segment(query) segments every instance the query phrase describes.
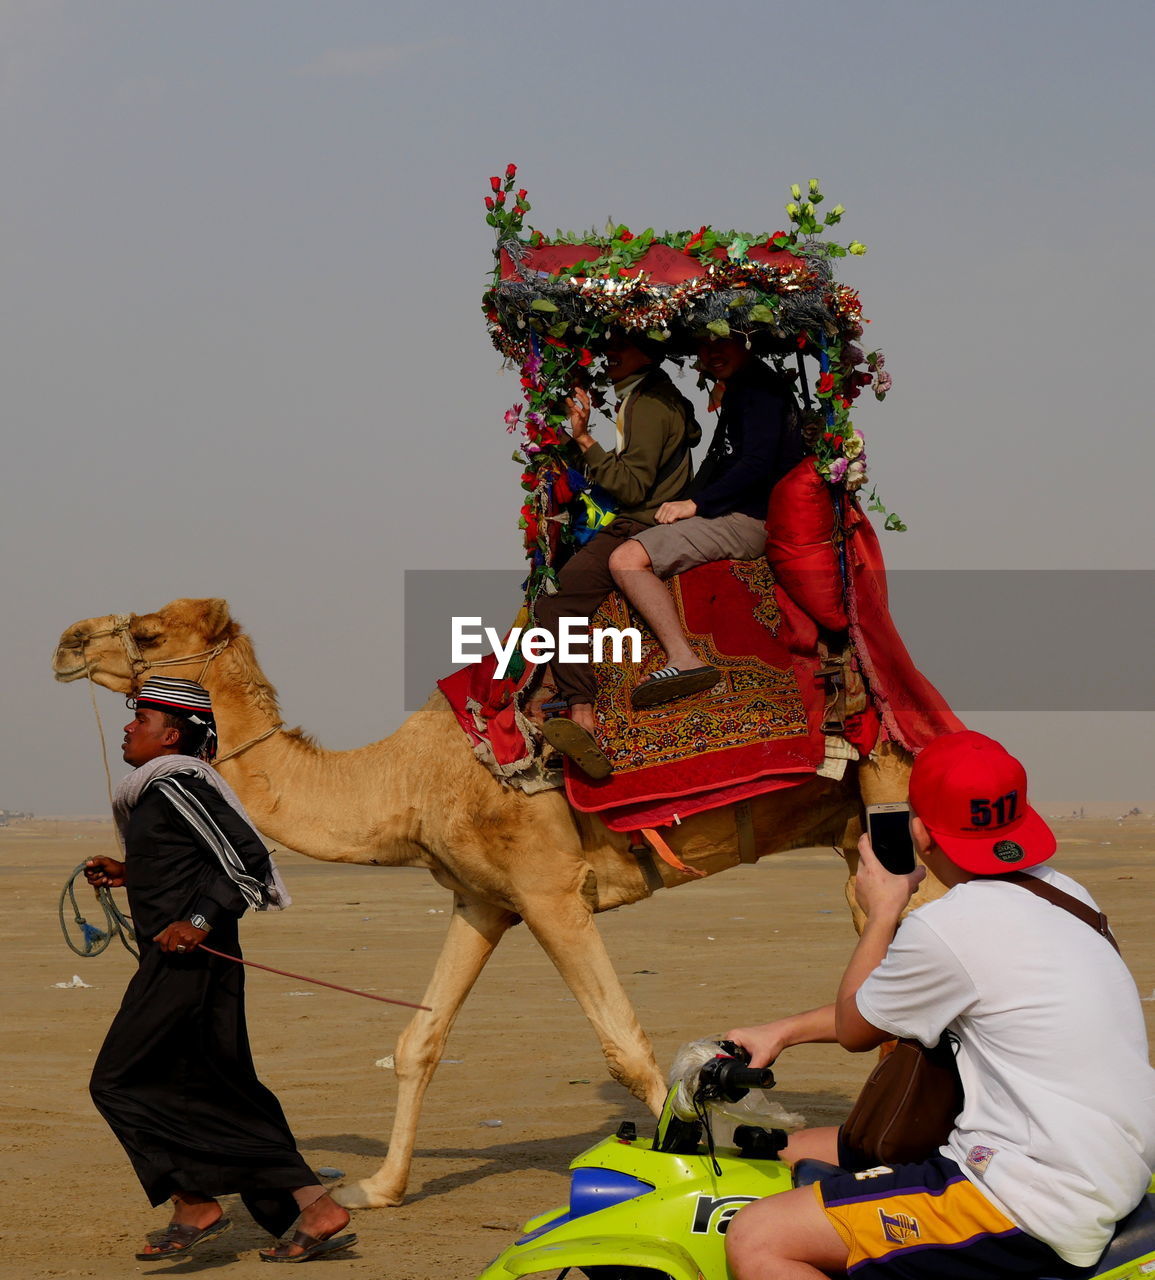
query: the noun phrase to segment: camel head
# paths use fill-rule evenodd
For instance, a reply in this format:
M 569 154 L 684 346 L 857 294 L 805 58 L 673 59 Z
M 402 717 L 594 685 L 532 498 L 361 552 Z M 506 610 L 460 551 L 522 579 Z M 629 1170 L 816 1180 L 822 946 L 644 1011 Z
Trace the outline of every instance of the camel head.
M 241 630 L 231 618 L 227 602 L 222 599 L 176 599 L 153 613 L 108 615 L 83 620 L 65 629 L 53 658 L 53 672 L 57 681 L 67 682 L 86 677 L 111 690 L 126 695 L 132 692 L 152 667 L 163 664 L 162 674 L 195 679 L 204 667 L 208 655 L 228 644 Z

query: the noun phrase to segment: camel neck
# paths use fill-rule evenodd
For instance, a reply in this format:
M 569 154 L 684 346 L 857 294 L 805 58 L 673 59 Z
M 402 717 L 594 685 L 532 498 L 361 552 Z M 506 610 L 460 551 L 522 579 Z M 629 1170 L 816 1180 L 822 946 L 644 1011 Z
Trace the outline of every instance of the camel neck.
M 243 751 L 221 762 L 220 771 L 239 796 L 264 837 L 319 860 L 413 866 L 423 860 L 413 851 L 412 809 L 399 810 L 400 839 L 392 856 L 382 856 L 380 827 L 365 823 L 366 788 L 379 792 L 372 800 L 380 802 L 380 773 L 374 786 L 365 776 L 364 757 L 371 752 L 374 769 L 380 770 L 394 755 L 389 739 L 355 751 L 326 751 L 297 729 L 278 729 L 282 719 L 276 693 L 258 665 L 247 637 L 239 635 L 212 665 L 204 681 L 212 697 L 222 757 L 243 746 Z

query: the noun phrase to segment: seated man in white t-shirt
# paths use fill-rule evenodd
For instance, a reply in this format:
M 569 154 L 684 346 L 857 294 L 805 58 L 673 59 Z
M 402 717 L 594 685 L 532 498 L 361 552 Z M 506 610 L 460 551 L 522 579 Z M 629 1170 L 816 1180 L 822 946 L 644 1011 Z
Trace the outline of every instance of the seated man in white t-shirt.
M 990 738 L 967 730 L 939 738 L 916 758 L 910 782 L 911 832 L 921 859 L 950 892 L 899 920 L 925 869 L 900 877 L 883 869 L 864 836 L 855 893 L 868 918 L 833 1005 L 726 1035 L 751 1051 L 753 1065 L 767 1065 L 790 1045 L 829 1041 L 862 1053 L 893 1037 L 914 1037 L 931 1047 L 947 1029 L 958 1039 L 957 1060 L 966 1099 L 949 1138 L 937 1154 L 922 1163 L 850 1172 L 752 1203 L 733 1218 L 726 1237 L 729 1262 L 737 1280 L 794 1280 L 849 1271 L 858 1280 L 961 1280 L 965 1277 L 1088 1274 L 1112 1236 L 1113 1226 L 1142 1200 L 1155 1166 L 1155 1082 L 1136 985 L 1110 941 L 1081 919 L 1000 876 L 1046 862 L 1057 846 L 1052 832 L 1028 804 L 1022 765 Z M 838 1128 L 796 1132 L 783 1158 L 813 1157 L 838 1164 Z M 1093 907 L 1086 889 L 1049 867 L 1030 873 Z

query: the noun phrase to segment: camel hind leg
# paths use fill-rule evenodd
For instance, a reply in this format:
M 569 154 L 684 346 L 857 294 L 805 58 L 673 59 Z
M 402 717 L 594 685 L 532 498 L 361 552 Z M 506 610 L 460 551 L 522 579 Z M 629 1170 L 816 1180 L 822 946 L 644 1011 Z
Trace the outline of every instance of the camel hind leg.
M 569 987 L 596 1032 L 611 1075 L 657 1115 L 663 1107 L 667 1090 L 648 1037 L 642 1028 L 611 961 L 591 911 L 580 898 L 566 895 L 521 904 L 523 918 Z
M 334 1197 L 348 1208 L 371 1208 L 400 1205 L 405 1198 L 418 1122 L 425 1092 L 443 1052 L 447 1038 L 461 1006 L 498 942 L 516 919 L 513 913 L 486 903 L 457 899 L 447 935 L 422 1003 L 429 1005 L 433 1012 L 419 1011 L 399 1036 L 394 1055 L 394 1067 L 398 1082 L 398 1094 L 387 1159 L 373 1176 L 339 1188 Z

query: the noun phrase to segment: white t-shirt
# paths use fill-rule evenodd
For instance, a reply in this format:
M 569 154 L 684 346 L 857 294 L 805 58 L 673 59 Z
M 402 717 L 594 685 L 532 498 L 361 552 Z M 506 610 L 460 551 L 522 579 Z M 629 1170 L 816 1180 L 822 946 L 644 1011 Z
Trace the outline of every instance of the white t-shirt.
M 1155 1083 L 1137 989 L 1126 967 L 1109 943 L 1082 921 L 1017 885 L 985 879 L 966 882 L 905 918 L 885 958 L 856 994 L 861 1015 L 881 1030 L 934 1045 L 945 1028 L 959 1036 L 958 1064 L 966 1098 L 956 1127 L 941 1153 L 956 1161 L 968 1178 L 1013 1221 L 1075 1265 L 1093 1265 L 1111 1237 L 1114 1223 L 1134 1208 L 1147 1188 L 1155 1162 Z M 1086 889 L 1048 867 L 1031 872 L 1093 906 Z

